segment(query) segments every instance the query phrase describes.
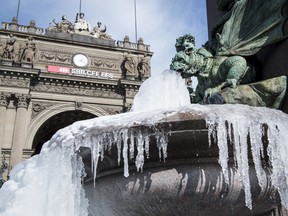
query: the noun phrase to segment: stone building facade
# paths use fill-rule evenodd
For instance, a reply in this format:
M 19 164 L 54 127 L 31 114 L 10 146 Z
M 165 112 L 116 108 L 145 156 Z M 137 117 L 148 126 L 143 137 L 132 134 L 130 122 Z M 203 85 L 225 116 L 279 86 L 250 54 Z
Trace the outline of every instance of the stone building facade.
M 66 21 L 63 16 L 63 21 L 45 30 L 35 26 L 35 22 L 31 21 L 28 26 L 20 25 L 15 18 L 9 23 L 3 22 L 0 32 L 0 147 L 2 154 L 10 168 L 16 164 L 38 153 L 45 142 L 58 130 L 79 120 L 120 113 L 127 111 L 131 105 L 134 97 L 143 81 L 151 75 L 150 62 L 152 55 L 149 45 L 144 44 L 142 37 L 135 43 L 130 42 L 127 35 L 123 41 L 115 41 L 110 35 L 106 34 L 106 28 L 98 31 L 95 27 L 91 32 L 87 29 L 81 31 L 81 26 L 77 25 L 77 31 L 73 29 L 74 25 L 70 22 L 68 27 L 64 25 Z

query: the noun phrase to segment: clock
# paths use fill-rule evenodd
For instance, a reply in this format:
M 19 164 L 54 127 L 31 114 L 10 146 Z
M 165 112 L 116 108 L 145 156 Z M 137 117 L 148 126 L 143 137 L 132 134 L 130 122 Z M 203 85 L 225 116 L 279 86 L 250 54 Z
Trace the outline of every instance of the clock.
M 81 67 L 86 67 L 88 65 L 89 61 L 87 56 L 83 54 L 79 53 L 77 54 L 75 54 L 72 59 L 73 59 L 73 62 L 76 66 Z

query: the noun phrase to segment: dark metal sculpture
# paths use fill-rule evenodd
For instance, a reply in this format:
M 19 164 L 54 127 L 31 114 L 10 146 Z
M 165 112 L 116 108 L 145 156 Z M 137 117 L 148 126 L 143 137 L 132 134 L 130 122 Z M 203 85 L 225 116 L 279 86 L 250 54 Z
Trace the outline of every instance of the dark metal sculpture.
M 273 43 L 280 41 L 287 37 L 286 23 L 287 17 L 285 12 L 286 4 L 285 0 L 268 1 L 252 0 L 242 0 L 240 1 L 228 1 L 231 9 L 223 18 L 219 25 L 215 27 L 212 33 L 212 39 L 203 47 L 199 49 L 195 49 L 195 43 L 193 35 L 185 35 L 176 39 L 176 54 L 172 61 L 170 68 L 181 73 L 184 78 L 194 76 L 198 78 L 198 85 L 195 91 L 195 96 L 191 97 L 191 103 L 235 103 L 246 104 L 254 106 L 263 106 L 280 109 L 286 92 L 287 84 L 286 76 L 275 77 L 269 80 L 256 80 L 256 73 L 260 73 L 256 70 L 253 62 L 246 57 L 255 55 L 261 48 Z

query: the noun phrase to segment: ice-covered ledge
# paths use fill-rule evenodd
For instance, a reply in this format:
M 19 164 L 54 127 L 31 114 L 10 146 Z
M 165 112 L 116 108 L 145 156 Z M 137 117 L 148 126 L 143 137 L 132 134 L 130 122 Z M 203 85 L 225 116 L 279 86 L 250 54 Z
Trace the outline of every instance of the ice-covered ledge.
M 143 153 L 144 160 L 143 171 L 137 171 L 137 155 L 139 151 L 139 143 L 137 149 L 133 149 L 134 157 L 129 160 L 129 174 L 128 178 L 123 177 L 125 162 L 125 146 L 120 146 L 121 150 L 117 149 L 117 145 L 113 145 L 110 152 L 105 152 L 103 161 L 98 160 L 98 168 L 95 188 L 91 168 L 91 151 L 82 147 L 80 149 L 88 175 L 84 186 L 90 205 L 89 210 L 91 215 L 162 215 L 189 215 L 193 212 L 198 215 L 235 215 L 241 211 L 241 215 L 261 215 L 268 212 L 281 203 L 279 195 L 272 185 L 271 176 L 271 170 L 268 165 L 267 142 L 263 147 L 265 157 L 261 158 L 262 163 L 267 165 L 262 171 L 261 180 L 255 170 L 252 154 L 254 154 L 250 148 L 251 142 L 248 143 L 249 156 L 246 168 L 244 164 L 235 165 L 235 147 L 229 144 L 227 148 L 229 157 L 227 161 L 228 183 L 226 182 L 221 161 L 219 150 L 223 153 L 223 144 L 216 143 L 212 138 L 209 142 L 209 136 L 218 133 L 218 138 L 221 138 L 217 127 L 213 133 L 211 127 L 221 126 L 221 118 L 228 118 L 230 112 L 236 115 L 242 112 L 242 116 L 237 117 L 240 124 L 244 115 L 251 116 L 253 111 L 263 110 L 257 113 L 258 117 L 271 109 L 256 108 L 245 106 L 226 105 L 221 108 L 227 111 L 227 116 L 221 116 L 220 106 L 206 106 L 192 105 L 176 110 L 159 113 L 155 112 L 149 113 L 154 117 L 153 126 L 149 124 L 149 119 L 134 122 L 129 129 L 132 133 L 141 133 L 143 140 L 147 140 L 144 136 L 149 136 L 149 158 Z M 156 143 L 159 131 L 163 139 L 168 141 L 167 148 Z M 167 149 L 165 162 L 159 158 L 159 154 Z M 250 180 L 249 189 L 251 197 L 247 196 L 247 184 Z M 240 177 L 247 173 L 250 178 Z M 252 209 L 247 208 L 251 200 Z M 253 119 L 260 122 L 267 120 L 261 119 Z M 211 122 L 215 119 L 216 126 Z M 131 149 L 127 147 L 128 155 Z M 142 146 L 145 150 L 145 141 Z M 158 147 L 163 148 L 160 152 Z M 259 143 L 252 143 L 258 146 Z M 261 182 L 262 190 L 259 185 Z M 117 164 L 120 159 L 120 165 Z

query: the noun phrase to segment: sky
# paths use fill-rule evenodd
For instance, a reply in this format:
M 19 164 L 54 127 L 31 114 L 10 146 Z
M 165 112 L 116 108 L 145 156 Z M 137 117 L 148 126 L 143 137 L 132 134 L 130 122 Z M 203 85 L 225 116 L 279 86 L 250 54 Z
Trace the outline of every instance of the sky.
M 206 0 L 136 0 L 137 22 L 137 36 L 143 38 L 145 44 L 151 45 L 150 49 L 154 53 L 151 62 L 151 66 L 152 76 L 168 69 L 172 58 L 175 54 L 175 44 L 176 38 L 185 34 L 190 33 L 195 36 L 197 47 L 201 47 L 208 39 L 206 9 Z M 131 42 L 135 42 L 135 19 L 134 0 L 82 0 L 81 10 L 85 15 L 85 19 L 90 23 L 91 27 L 96 26 L 98 21 L 107 26 L 107 31 L 115 41 L 122 41 L 127 34 Z M 20 4 L 18 16 L 18 23 L 22 25 L 28 25 L 30 20 L 35 20 L 37 27 L 46 29 L 53 20 L 60 23 L 62 15 L 66 15 L 68 20 L 73 23 L 80 8 L 80 0 L 20 0 Z M 13 17 L 17 15 L 17 9 L 19 0 L 0 0 L 1 4 L 0 13 L 0 22 L 10 22 Z

